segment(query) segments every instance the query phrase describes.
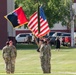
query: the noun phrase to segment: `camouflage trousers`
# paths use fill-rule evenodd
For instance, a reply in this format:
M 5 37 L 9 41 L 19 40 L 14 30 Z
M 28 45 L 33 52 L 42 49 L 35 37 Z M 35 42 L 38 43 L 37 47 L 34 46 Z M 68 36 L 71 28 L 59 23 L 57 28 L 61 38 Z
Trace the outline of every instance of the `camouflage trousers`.
M 13 58 L 9 59 L 11 58 L 6 58 L 5 61 L 6 69 L 6 73 L 11 74 L 9 73 L 14 73 L 15 69 L 15 59 Z
M 44 74 L 45 73 L 51 73 L 51 67 L 50 62 L 50 58 L 45 58 L 42 56 L 40 57 L 41 61 L 41 66 Z

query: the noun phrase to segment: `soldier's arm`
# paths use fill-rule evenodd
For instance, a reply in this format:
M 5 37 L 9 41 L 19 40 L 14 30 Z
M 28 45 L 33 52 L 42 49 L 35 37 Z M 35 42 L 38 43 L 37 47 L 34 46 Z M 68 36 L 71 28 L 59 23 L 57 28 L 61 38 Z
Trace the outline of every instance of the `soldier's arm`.
M 35 36 L 34 40 L 35 38 L 35 42 L 39 48 L 39 44 Z
M 51 58 L 51 49 L 50 44 L 48 48 L 48 53 Z
M 14 47 L 15 56 L 17 57 L 17 50 L 15 46 Z
M 17 56 L 17 49 L 15 52 L 16 58 Z
M 2 57 L 4 58 L 5 49 L 3 47 L 2 52 Z
M 43 51 L 44 45 L 43 44 L 41 45 L 39 50 L 42 51 Z

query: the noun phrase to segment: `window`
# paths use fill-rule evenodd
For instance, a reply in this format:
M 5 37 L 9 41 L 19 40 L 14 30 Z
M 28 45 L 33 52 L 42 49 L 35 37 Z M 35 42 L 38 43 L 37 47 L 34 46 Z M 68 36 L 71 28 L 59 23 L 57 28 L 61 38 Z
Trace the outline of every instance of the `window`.
M 57 33 L 57 36 L 61 36 L 62 33 Z
M 26 35 L 25 34 L 21 34 L 20 37 L 26 37 Z
M 67 33 L 69 34 L 66 33 L 61 35 L 64 36 L 71 36 L 71 34 Z

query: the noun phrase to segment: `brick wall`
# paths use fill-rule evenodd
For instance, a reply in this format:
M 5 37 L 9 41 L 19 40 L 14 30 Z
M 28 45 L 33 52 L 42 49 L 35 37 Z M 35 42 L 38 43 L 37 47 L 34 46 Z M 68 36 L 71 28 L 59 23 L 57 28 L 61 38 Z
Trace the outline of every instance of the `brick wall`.
M 5 44 L 7 40 L 7 22 L 5 18 L 4 17 L 7 13 L 7 0 L 0 0 L 0 49 L 4 48 L 2 47 L 6 45 Z

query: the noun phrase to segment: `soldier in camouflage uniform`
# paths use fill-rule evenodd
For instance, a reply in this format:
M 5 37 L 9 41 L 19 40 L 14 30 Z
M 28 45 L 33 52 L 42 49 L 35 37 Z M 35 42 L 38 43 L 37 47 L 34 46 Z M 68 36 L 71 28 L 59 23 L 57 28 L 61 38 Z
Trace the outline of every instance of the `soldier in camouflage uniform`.
M 50 69 L 51 70 L 50 60 L 51 58 L 51 50 L 50 52 L 51 48 L 48 42 L 47 41 L 46 39 L 43 43 L 43 40 L 42 43 L 40 47 L 40 53 L 41 65 L 43 72 L 44 73 L 51 73 Z
M 10 71 L 10 64 L 11 56 L 10 58 L 11 50 L 9 46 L 9 41 L 7 41 L 6 44 L 5 48 L 4 46 L 2 50 L 2 55 L 6 65 L 6 73 L 8 73 L 9 75 Z
M 14 73 L 15 69 L 15 62 L 17 55 L 17 51 L 15 46 L 14 46 L 12 41 L 9 41 L 9 46 L 11 50 L 11 73 Z
M 17 52 L 15 46 L 14 46 L 12 41 L 8 42 L 7 41 L 6 46 L 1 50 L 3 51 L 2 54 L 5 61 L 6 67 L 6 73 L 11 74 L 9 73 L 14 73 L 15 67 L 15 61 L 17 54 Z

